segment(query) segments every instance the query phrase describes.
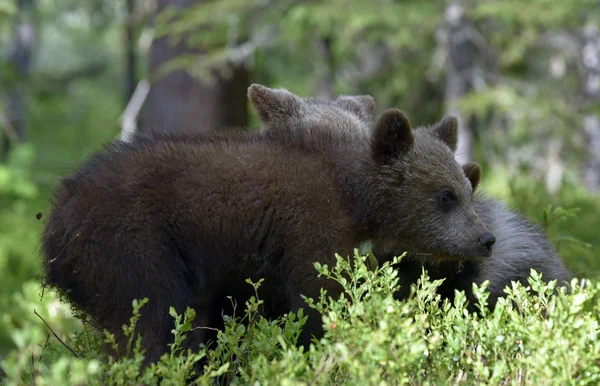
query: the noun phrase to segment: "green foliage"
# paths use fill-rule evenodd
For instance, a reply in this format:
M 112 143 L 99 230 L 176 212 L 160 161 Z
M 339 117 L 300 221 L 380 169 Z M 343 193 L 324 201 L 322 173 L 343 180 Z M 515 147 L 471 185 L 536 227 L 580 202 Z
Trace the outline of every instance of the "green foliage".
M 5 164 L 0 164 L 0 278 L 3 284 L 0 288 L 0 309 L 14 311 L 10 319 L 14 321 L 20 310 L 20 302 L 26 294 L 15 292 L 27 287 L 26 278 L 32 278 L 38 270 L 36 262 L 31 259 L 24 259 L 23 256 L 34 256 L 36 252 L 35 248 L 38 240 L 39 225 L 35 217 L 36 213 L 29 212 L 29 204 L 39 196 L 39 189 L 32 181 L 31 176 L 34 157 L 34 149 L 29 145 L 22 145 L 13 149 Z M 0 328 L 0 346 L 7 343 L 8 338 L 5 328 Z M 0 322 L 0 326 L 5 327 L 7 322 L 11 323 L 6 316 Z
M 30 133 L 32 140 L 16 147 L 9 154 L 6 163 L 0 163 L 0 279 L 3 284 L 0 290 L 0 312 L 4 316 L 0 321 L 0 354 L 12 346 L 9 338 L 7 325 L 37 323 L 30 315 L 31 308 L 23 310 L 21 302 L 26 298 L 29 306 L 35 301 L 39 302 L 39 294 L 34 295 L 30 289 L 30 283 L 37 283 L 36 276 L 41 274 L 40 237 L 52 193 L 52 188 L 58 177 L 69 171 L 74 165 L 74 160 L 80 160 L 103 143 L 113 139 L 116 132 L 116 123 L 119 111 L 110 85 L 99 86 L 91 82 L 82 82 L 71 88 L 71 93 L 68 97 L 56 94 L 51 97 L 36 95 L 32 100 L 29 120 L 32 125 Z M 73 108 L 98 97 L 92 108 L 72 112 Z
M 321 314 L 325 333 L 319 341 L 314 340 L 307 353 L 293 345 L 305 320 L 301 312 L 288 314 L 270 322 L 259 315 L 261 300 L 255 296 L 246 303 L 243 317 L 230 316 L 225 318 L 226 326 L 210 348 L 201 347 L 195 352 L 181 349 L 186 334 L 192 332 L 195 313 L 189 308 L 182 316 L 170 309 L 175 321 L 174 342 L 158 363 L 142 370 L 143 352 L 139 347 L 140 337 L 135 334 L 135 325 L 143 313 L 144 300 L 133 303 L 133 317 L 123 331 L 130 337 L 127 357 L 118 361 L 100 355 L 98 345 L 80 344 L 82 340 L 101 340 L 100 334 L 87 330 L 71 334 L 64 344 L 79 348 L 78 357 L 53 340 L 49 340 L 44 328 L 30 327 L 12 330 L 12 336 L 19 347 L 2 362 L 7 385 L 35 382 L 39 384 L 159 384 L 203 384 L 424 384 L 566 384 L 577 378 L 577 384 L 596 384 L 600 379 L 600 370 L 596 364 L 600 359 L 598 282 L 573 280 L 571 294 L 554 282 L 544 283 L 540 275 L 532 270 L 528 285 L 513 283 L 492 313 L 482 308 L 481 314 L 468 313 L 464 292 L 458 292 L 454 302 L 441 301 L 435 291 L 442 281 L 430 281 L 425 271 L 411 290 L 412 295 L 407 301 L 396 301 L 393 296 L 398 287 L 397 258 L 372 270 L 366 266 L 367 256 L 361 256 L 357 250 L 351 260 L 338 256 L 335 268 L 314 264 L 320 274 L 341 284 L 345 292 L 337 299 L 330 298 L 323 290 L 319 299 L 305 299 Z M 480 305 L 486 303 L 486 282 L 473 288 Z M 105 340 L 109 343 L 115 342 L 108 333 Z M 248 282 L 256 289 L 261 284 Z
M 121 79 L 119 65 L 120 48 L 117 43 L 121 38 L 120 33 L 112 27 L 102 31 L 102 24 L 108 20 L 114 24 L 116 2 L 85 2 L 79 9 L 76 2 L 59 2 L 40 0 L 35 2 L 35 23 L 37 30 L 36 50 L 33 56 L 31 78 L 25 82 L 26 142 L 12 149 L 5 163 L 0 163 L 0 280 L 3 284 L 0 290 L 0 356 L 15 345 L 8 334 L 12 329 L 44 325 L 32 312 L 34 308 L 59 331 L 68 331 L 73 321 L 63 324 L 65 311 L 56 306 L 56 302 L 49 293 L 40 301 L 39 281 L 35 277 L 41 273 L 40 237 L 52 194 L 52 189 L 57 180 L 91 152 L 98 149 L 101 144 L 113 139 L 118 129 L 118 117 L 122 110 L 119 86 Z M 0 39 L 3 48 L 0 54 L 0 67 L 8 58 L 15 23 L 20 16 L 12 1 L 0 2 Z M 9 73 L 0 71 L 0 83 L 4 84 L 0 114 L 5 120 L 9 111 L 4 92 L 11 77 Z M 3 11 L 10 11 L 11 20 L 5 19 Z M 88 80 L 85 73 L 92 70 Z M 0 133 L 4 133 L 4 127 L 0 127 Z
M 115 95 L 113 85 L 109 82 L 80 81 L 70 87 L 68 93 L 56 93 L 49 95 L 36 89 L 29 101 L 29 141 L 12 149 L 5 163 L 0 163 L 0 281 L 4 284 L 0 288 L 0 354 L 15 346 L 8 334 L 9 328 L 41 322 L 30 313 L 35 306 L 40 311 L 40 295 L 31 286 L 39 282 L 36 278 L 41 272 L 40 236 L 51 200 L 53 187 L 59 177 L 67 173 L 75 164 L 101 145 L 113 139 L 118 130 L 119 95 Z M 43 304 L 52 303 L 49 297 L 43 300 Z
M 0 196 L 4 199 L 31 199 L 37 197 L 38 193 L 38 188 L 31 180 L 31 168 L 35 155 L 35 150 L 31 144 L 25 144 L 16 146 L 9 154 L 6 164 L 0 164 Z

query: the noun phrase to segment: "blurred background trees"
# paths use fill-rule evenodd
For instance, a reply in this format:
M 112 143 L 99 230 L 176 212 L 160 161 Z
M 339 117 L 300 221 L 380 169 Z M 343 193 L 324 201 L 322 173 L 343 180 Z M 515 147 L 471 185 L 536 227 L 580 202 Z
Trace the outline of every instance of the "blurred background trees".
M 119 136 L 124 124 L 142 130 L 218 130 L 227 126 L 253 129 L 257 122 L 245 95 L 251 82 L 289 89 L 298 95 L 330 98 L 339 94 L 372 94 L 379 110 L 395 106 L 407 112 L 414 125 L 429 125 L 448 113 L 459 117 L 461 128 L 458 161 L 476 160 L 484 166 L 484 189 L 502 198 L 545 227 L 571 269 L 581 276 L 596 277 L 600 269 L 600 0 L 531 0 L 527 1 L 457 0 L 438 1 L 350 0 L 315 1 L 276 0 L 6 0 L 0 3 L 0 276 L 0 309 L 7 310 L 1 322 L 6 326 L 40 322 L 30 317 L 40 265 L 39 236 L 55 182 L 91 152 Z M 0 352 L 10 345 L 7 329 L 0 329 Z M 572 212 L 551 211 L 547 205 L 561 205 Z

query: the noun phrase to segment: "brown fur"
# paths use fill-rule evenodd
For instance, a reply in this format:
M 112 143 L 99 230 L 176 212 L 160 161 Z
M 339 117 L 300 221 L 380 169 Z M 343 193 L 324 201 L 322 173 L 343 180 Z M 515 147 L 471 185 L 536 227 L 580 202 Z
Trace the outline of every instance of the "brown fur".
M 352 221 L 351 209 L 340 200 L 340 185 L 326 159 L 256 143 L 211 143 L 206 145 L 151 141 L 147 138 L 140 143 L 115 144 L 93 157 L 58 188 L 53 210 L 49 217 L 44 236 L 45 266 L 48 282 L 66 292 L 70 299 L 94 317 L 101 326 L 120 336 L 120 326 L 128 320 L 133 298 L 150 297 L 139 326 L 149 362 L 157 360 L 170 340 L 171 319 L 167 308 L 172 305 L 181 313 L 188 305 L 197 308 L 200 323 L 206 321 L 214 293 L 224 284 L 242 288 L 246 277 L 256 279 L 266 276 L 276 281 L 277 294 L 294 311 L 303 305 L 300 294 L 317 298 L 321 287 L 327 288 L 334 296 L 337 290 L 328 282 L 317 278 L 312 263 L 316 261 L 332 264 L 335 252 L 348 253 L 359 241 L 359 235 Z M 302 343 L 308 343 L 309 333 L 318 333 L 319 321 L 309 309 L 310 316 Z M 198 334 L 189 338 L 192 345 L 199 343 L 203 337 Z
M 47 282 L 62 291 L 75 304 L 90 314 L 101 326 L 116 334 L 122 348 L 121 325 L 127 322 L 133 298 L 149 297 L 138 326 L 147 353 L 146 364 L 158 359 L 171 340 L 172 321 L 167 309 L 173 305 L 180 314 L 188 305 L 197 309 L 199 324 L 211 321 L 215 297 L 224 290 L 234 292 L 246 287 L 245 278 L 267 277 L 271 305 L 292 310 L 305 306 L 300 294 L 316 298 L 322 286 L 334 297 L 341 289 L 332 282 L 318 277 L 313 262 L 335 265 L 334 253 L 347 254 L 361 242 L 372 239 L 435 255 L 458 259 L 489 254 L 489 248 L 478 243 L 481 235 L 488 232 L 470 204 L 471 183 L 454 160 L 445 133 L 457 127 L 434 126 L 431 130 L 413 132 L 406 117 L 396 109 L 386 111 L 376 123 L 371 141 L 354 141 L 355 134 L 346 128 L 365 125 L 358 114 L 346 114 L 347 108 L 338 108 L 335 114 L 319 115 L 318 108 L 301 106 L 310 110 L 305 123 L 294 127 L 294 120 L 269 134 L 251 135 L 218 134 L 211 136 L 149 134 L 134 137 L 130 143 L 118 142 L 95 154 L 57 187 L 55 199 L 43 236 L 44 264 Z M 312 309 L 304 307 L 309 318 L 298 343 L 307 345 L 311 335 L 321 336 L 321 320 Z M 298 134 L 290 145 L 281 140 L 287 127 L 313 129 L 306 141 Z M 205 339 L 199 330 L 187 340 L 192 348 Z M 454 196 L 452 205 L 441 205 L 441 194 L 449 190 Z M 458 223 L 460 234 L 450 228 Z M 406 217 L 424 220 L 405 222 Z

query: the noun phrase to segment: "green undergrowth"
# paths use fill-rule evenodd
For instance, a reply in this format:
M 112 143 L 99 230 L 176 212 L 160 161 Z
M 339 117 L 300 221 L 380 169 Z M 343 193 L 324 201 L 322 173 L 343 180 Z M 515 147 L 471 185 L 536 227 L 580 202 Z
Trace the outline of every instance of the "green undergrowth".
M 287 314 L 276 320 L 265 320 L 259 312 L 262 301 L 254 296 L 234 316 L 225 318 L 226 326 L 209 351 L 202 346 L 197 353 L 181 350 L 181 344 L 191 329 L 194 311 L 189 308 L 183 316 L 170 311 L 175 320 L 174 343 L 160 361 L 143 371 L 139 369 L 144 356 L 133 328 L 137 320 L 144 317 L 145 299 L 134 302 L 131 326 L 123 326 L 130 339 L 127 358 L 117 361 L 105 358 L 100 352 L 101 341 L 112 342 L 110 334 L 102 335 L 86 322 L 78 321 L 79 327 L 55 331 L 52 325 L 58 322 L 56 311 L 46 322 L 13 329 L 11 335 L 17 347 L 2 362 L 6 385 L 34 384 L 39 385 L 94 385 L 275 384 L 288 385 L 331 384 L 370 385 L 403 384 L 426 385 L 454 384 L 597 384 L 600 380 L 599 301 L 600 282 L 574 279 L 571 283 L 572 294 L 561 288 L 553 295 L 556 282 L 544 283 L 536 272 L 532 271 L 527 287 L 516 283 L 506 289 L 506 297 L 500 299 L 493 313 L 481 306 L 487 299 L 486 284 L 474 288 L 482 313 L 468 313 L 464 293 L 458 293 L 453 302 L 441 301 L 435 291 L 442 281 L 430 281 L 425 272 L 418 283 L 412 287 L 413 296 L 403 301 L 394 300 L 393 293 L 398 289 L 397 259 L 374 269 L 367 268 L 367 257 L 356 252 L 351 261 L 338 256 L 336 267 L 315 265 L 320 274 L 338 282 L 345 288 L 340 298 L 332 299 L 323 292 L 319 299 L 307 299 L 308 304 L 321 313 L 325 334 L 305 352 L 294 345 L 306 318 L 301 311 Z M 56 306 L 55 300 L 48 300 L 48 307 Z M 261 284 L 248 282 L 256 288 Z

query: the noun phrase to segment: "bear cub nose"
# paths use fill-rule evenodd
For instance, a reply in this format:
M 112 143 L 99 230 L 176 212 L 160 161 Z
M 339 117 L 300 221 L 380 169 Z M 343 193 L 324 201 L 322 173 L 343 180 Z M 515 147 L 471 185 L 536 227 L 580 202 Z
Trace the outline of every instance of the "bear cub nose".
M 480 244 L 484 246 L 490 251 L 492 246 L 496 241 L 495 236 L 491 233 L 487 232 L 480 236 L 479 240 Z

